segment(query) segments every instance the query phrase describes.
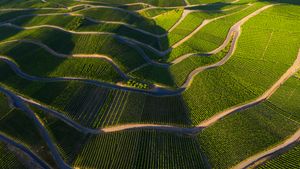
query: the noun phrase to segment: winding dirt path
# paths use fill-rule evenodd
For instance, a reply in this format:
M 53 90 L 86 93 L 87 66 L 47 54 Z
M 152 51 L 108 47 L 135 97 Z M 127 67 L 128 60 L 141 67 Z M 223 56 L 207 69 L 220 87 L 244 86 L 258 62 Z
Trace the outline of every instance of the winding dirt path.
M 177 95 L 181 93 L 187 89 L 191 84 L 193 80 L 194 77 L 201 72 L 210 69 L 221 66 L 222 65 L 226 63 L 230 58 L 234 52 L 235 50 L 238 39 L 241 33 L 241 25 L 243 25 L 246 21 L 262 12 L 263 11 L 273 6 L 274 5 L 267 5 L 257 10 L 241 20 L 239 22 L 232 26 L 223 44 L 215 50 L 211 52 L 213 53 L 218 52 L 225 48 L 226 46 L 229 42 L 231 38 L 231 37 L 233 33 L 233 39 L 231 47 L 229 51 L 223 59 L 218 62 L 214 64 L 201 67 L 198 68 L 194 70 L 190 73 L 185 81 L 181 87 L 176 90 L 171 90 L 155 86 L 153 90 L 144 90 L 126 87 L 119 85 L 114 85 L 100 82 L 96 83 L 94 82 L 96 81 L 88 81 L 87 79 L 73 78 L 43 78 L 33 77 L 26 74 L 28 76 L 24 76 L 24 72 L 23 74 L 21 74 L 22 70 L 17 71 L 15 71 L 24 77 L 24 78 L 29 77 L 32 79 L 40 80 L 44 79 L 45 80 L 52 80 L 50 81 L 57 80 L 63 81 L 70 80 L 77 80 L 84 81 L 88 83 L 92 83 L 98 85 L 104 85 L 102 86 L 107 87 L 114 88 L 129 91 L 141 92 L 144 93 L 159 96 L 168 96 Z M 127 40 L 128 39 L 123 39 L 122 40 L 128 42 L 126 43 L 130 45 L 133 47 L 144 57 L 146 61 L 152 64 L 154 64 L 150 58 L 148 58 L 146 54 L 139 47 L 134 44 L 135 43 Z M 170 65 L 164 64 L 156 64 L 163 67 L 167 67 Z M 41 45 L 45 48 L 49 50 L 49 48 L 44 45 L 39 43 Z M 57 29 L 61 29 L 64 30 L 63 28 L 57 27 Z M 18 67 L 14 67 L 15 70 L 18 70 Z M 72 31 L 68 31 L 66 32 L 71 32 L 72 34 Z
M 108 21 L 101 21 L 93 19 L 89 17 L 87 17 L 82 14 L 75 13 L 79 11 L 77 11 L 69 13 L 61 13 L 41 14 L 31 14 L 19 16 L 13 19 L 7 21 L 4 23 L 11 22 L 24 17 L 35 16 L 43 16 L 60 15 L 81 16 L 83 16 L 88 20 L 95 23 L 99 23 L 116 24 L 125 26 L 133 30 L 156 38 L 160 38 L 168 36 L 168 33 L 175 29 L 185 18 L 190 12 L 195 12 L 192 10 L 185 9 L 183 13 L 181 18 L 175 23 L 171 29 L 164 34 L 158 35 L 160 34 L 155 34 L 136 27 L 130 24 L 124 22 Z M 206 20 L 204 21 L 205 25 L 201 25 L 189 35 L 180 41 L 178 42 L 168 49 L 164 51 L 161 51 L 149 45 L 144 45 L 144 43 L 137 43 L 145 47 L 154 52 L 159 56 L 163 56 L 170 52 L 173 48 L 175 48 L 183 43 L 189 39 L 198 31 L 207 24 L 215 20 L 228 16 L 232 15 L 230 14 L 222 16 L 212 19 Z M 91 7 L 83 10 L 87 10 L 93 8 L 105 8 L 103 7 L 109 8 L 106 6 L 99 6 L 87 5 Z M 116 7 L 112 7 L 112 9 L 118 8 Z M 235 14 L 237 12 L 235 12 L 231 14 Z M 50 25 L 44 25 L 47 26 L 52 26 Z M 125 9 L 121 9 L 122 11 Z M 77 6 L 79 5 L 74 5 Z
M 164 51 L 160 51 L 155 49 L 147 48 L 154 52 L 161 57 L 166 55 L 171 52 L 174 48 L 176 48 L 184 43 L 194 36 L 197 33 L 204 27 L 210 23 L 217 20 L 227 17 L 231 15 L 233 15 L 239 12 L 241 12 L 239 11 L 233 13 L 221 16 L 211 19 L 206 19 L 194 30 L 188 35 L 179 41 L 174 44 L 169 48 Z M 195 55 L 195 53 L 191 53 L 189 54 L 185 54 L 177 58 L 173 61 L 170 63 L 174 64 L 178 63 L 190 56 Z M 228 42 L 230 39 L 230 35 L 229 38 L 227 36 L 224 42 L 221 46 L 228 44 Z M 209 54 L 217 51 L 217 49 L 214 50 L 207 53 L 210 53 Z M 250 4 L 249 7 L 247 7 L 242 10 L 241 11 L 248 9 L 251 6 Z M 218 49 L 219 51 L 222 50 L 219 46 Z M 228 35 L 231 33 L 229 31 Z
M 175 131 L 181 133 L 192 134 L 196 134 L 201 131 L 201 130 L 210 126 L 219 120 L 230 114 L 249 108 L 258 104 L 266 100 L 273 95 L 276 91 L 281 85 L 298 71 L 300 70 L 300 51 L 299 49 L 299 53 L 293 65 L 280 77 L 278 81 L 277 81 L 262 95 L 254 100 L 250 102 L 240 105 L 235 106 L 223 111 L 218 113 L 207 120 L 204 121 L 200 123 L 200 124 L 193 128 L 180 128 L 173 126 L 160 125 L 146 124 L 129 124 L 116 126 L 102 129 L 102 131 L 107 132 L 113 132 L 132 129 L 143 128 L 148 128 L 161 130 L 165 130 L 173 132 Z
M 278 145 L 268 150 L 261 152 L 250 157 L 246 159 L 240 163 L 233 167 L 233 169 L 245 169 L 252 166 L 252 165 L 261 160 L 265 160 L 275 155 L 281 151 L 286 151 L 287 148 L 288 150 L 290 146 L 298 142 L 299 142 L 300 136 L 300 129 L 298 129 L 293 135 Z
M 106 128 L 103 129 L 99 131 L 92 129 L 93 130 L 88 129 L 84 129 L 85 131 L 93 133 L 110 132 L 120 131 L 122 130 L 141 129 L 145 128 L 147 129 L 151 128 L 152 129 L 168 131 L 175 132 L 190 134 L 194 134 L 211 125 L 220 119 L 234 112 L 242 110 L 258 104 L 268 99 L 281 85 L 283 83 L 291 76 L 296 72 L 299 70 L 300 60 L 300 49 L 299 52 L 294 64 L 288 69 L 274 85 L 261 96 L 253 101 L 242 105 L 233 107 L 229 109 L 219 113 L 207 120 L 200 123 L 197 127 L 193 128 L 182 128 L 174 126 L 165 125 L 145 124 L 128 124 L 117 126 Z M 245 19 L 234 28 L 238 33 L 240 33 L 239 31 L 241 23 L 246 21 L 248 19 Z M 81 127 L 75 122 L 68 122 L 72 123 L 72 127 L 73 126 Z M 32 104 L 37 104 L 32 101 L 28 100 L 25 101 L 28 102 Z M 49 111 L 51 110 L 43 106 L 44 110 L 45 109 Z M 64 120 L 65 121 L 69 120 L 66 116 Z M 235 35 L 235 39 L 237 40 L 238 35 Z M 61 120 L 61 117 L 57 117 L 60 118 Z M 235 43 L 237 42 L 232 42 Z M 60 113 L 55 113 L 58 114 Z
M 191 33 L 183 39 L 174 44 L 171 48 L 168 49 L 169 52 L 173 49 L 181 45 L 185 42 L 191 38 L 197 33 L 204 27 L 210 23 L 217 20 L 230 16 L 247 9 L 253 5 L 249 5 L 249 6 L 245 8 L 240 11 L 235 12 L 227 15 L 225 15 L 211 19 L 206 19 L 202 22 L 200 26 L 198 27 Z M 234 25 L 233 25 L 227 34 L 227 36 L 222 45 L 212 51 L 208 52 L 209 53 L 204 53 L 204 55 L 212 55 L 217 53 L 224 49 L 226 47 L 230 40 L 231 36 L 236 30 L 235 31 L 236 24 Z M 177 58 L 170 63 L 172 64 L 176 64 L 191 56 L 198 55 L 198 53 L 188 53 L 190 54 L 185 54 Z M 244 19 L 248 17 L 250 15 L 248 15 L 237 23 L 237 24 L 243 20 Z M 246 20 L 246 21 L 251 18 L 251 17 L 247 19 Z M 240 23 L 240 27 L 242 24 L 244 23 Z M 259 8 L 257 11 L 260 10 Z M 256 12 L 255 10 L 254 14 Z M 258 12 L 259 13 L 262 11 Z M 254 13 L 250 14 L 251 15 Z
M 259 97 L 250 102 L 240 105 L 235 106 L 223 111 L 218 113 L 210 118 L 202 122 L 195 127 L 191 128 L 185 128 L 174 126 L 169 125 L 147 124 L 128 124 L 120 125 L 99 129 L 92 129 L 84 127 L 76 122 L 72 120 L 60 113 L 30 99 L 25 98 L 17 95 L 10 91 L 0 86 L 0 91 L 10 96 L 13 100 L 17 99 L 37 107 L 54 116 L 65 122 L 71 126 L 82 132 L 96 134 L 102 133 L 122 131 L 126 130 L 147 129 L 152 129 L 156 130 L 165 131 L 190 135 L 194 135 L 198 134 L 202 130 L 210 126 L 219 120 L 233 113 L 249 108 L 258 104 L 268 99 L 281 85 L 298 71 L 300 70 L 300 49 L 298 55 L 294 63 L 268 90 Z
M 207 53 L 210 55 L 218 53 L 226 47 L 230 41 L 232 36 L 233 36 L 233 38 L 230 50 L 229 51 L 224 58 L 223 58 L 218 62 L 217 63 L 201 67 L 198 68 L 192 71 L 188 76 L 186 80 L 182 86 L 180 87 L 183 88 L 188 88 L 191 84 L 193 80 L 194 77 L 201 72 L 205 70 L 211 69 L 217 67 L 224 65 L 230 58 L 233 54 L 236 48 L 237 42 L 240 36 L 241 32 L 241 26 L 247 21 L 251 18 L 257 15 L 267 9 L 275 5 L 273 5 L 272 3 L 272 5 L 268 5 L 261 8 L 244 18 L 231 27 L 223 44 L 219 47 L 211 52 Z M 178 60 L 177 62 L 178 64 L 178 61 L 182 61 L 183 60 Z
M 168 96 L 177 95 L 184 91 L 181 90 L 176 90 L 176 91 L 163 88 L 159 87 L 155 87 L 154 89 L 150 90 L 146 90 L 124 86 L 120 84 L 113 84 L 96 80 L 86 79 L 87 78 L 69 77 L 38 77 L 27 74 L 21 70 L 15 62 L 11 59 L 5 56 L 0 56 L 0 61 L 2 61 L 9 65 L 12 70 L 19 76 L 22 78 L 32 81 L 53 82 L 73 81 L 77 81 L 85 83 L 94 85 L 99 87 L 103 87 L 107 88 L 120 90 L 134 92 L 146 94 L 156 96 Z
M 241 25 L 242 25 L 251 18 L 257 15 L 263 11 L 275 5 L 268 5 L 261 8 L 244 18 L 234 25 L 232 26 L 224 42 L 220 47 L 213 51 L 212 52 L 212 53 L 216 53 L 220 51 L 226 47 L 226 46 L 230 41 L 232 35 L 233 33 L 233 38 L 231 47 L 229 51 L 223 59 L 218 62 L 214 64 L 201 67 L 198 68 L 191 72 L 181 87 L 176 90 L 170 90 L 159 87 L 156 86 L 153 90 L 149 91 L 143 91 L 143 92 L 148 94 L 152 94 L 161 96 L 166 95 L 170 96 L 179 94 L 186 90 L 191 84 L 193 80 L 194 77 L 201 72 L 210 69 L 221 66 L 227 62 L 230 58 L 234 52 L 237 44 L 238 39 L 241 33 Z M 132 42 L 125 40 L 127 43 L 132 45 L 133 48 L 134 46 L 138 52 L 144 57 L 146 61 L 151 62 L 149 63 L 154 64 L 140 48 L 136 46 Z M 142 90 L 139 89 L 129 88 L 123 86 L 111 85 L 112 84 L 108 85 L 107 84 L 104 86 L 108 87 L 120 89 L 124 90 L 128 90 L 132 91 L 141 92 Z M 54 80 L 72 80 L 72 78 L 70 79 L 51 79 Z M 170 65 L 163 64 L 162 65 L 158 65 L 161 66 L 167 67 Z M 47 48 L 49 48 L 44 45 L 42 45 L 43 47 Z M 40 80 L 41 80 L 41 78 L 33 77 Z M 58 29 L 63 29 L 59 27 L 58 27 Z M 99 83 L 96 84 L 99 85 Z M 75 79 L 78 80 L 80 79 Z M 88 82 L 90 81 L 85 81 Z
M 206 25 L 213 21 L 232 15 L 238 12 L 235 12 L 230 14 L 221 16 L 216 18 L 205 20 L 202 23 L 202 24 L 191 33 L 187 36 L 176 43 L 171 47 L 165 51 L 161 51 L 155 48 L 150 45 L 144 43 L 131 38 L 119 35 L 114 33 L 108 32 L 78 32 L 65 30 L 65 29 L 57 26 L 49 25 L 44 25 L 28 27 L 22 27 L 15 25 L 11 24 L 7 26 L 14 26 L 19 28 L 19 29 L 23 28 L 24 29 L 32 29 L 44 27 L 52 27 L 52 28 L 71 33 L 96 34 L 109 34 L 115 36 L 124 40 L 124 42 L 132 42 L 142 46 L 148 49 L 157 54 L 157 55 L 162 57 L 169 53 L 172 49 L 177 47 L 188 40 Z M 133 30 L 156 38 L 161 38 L 167 36 L 169 32 L 176 28 L 184 19 L 188 14 L 188 13 L 193 12 L 192 11 L 185 9 L 183 14 L 182 16 L 170 30 L 164 34 L 160 35 L 154 34 L 150 32 L 137 28 L 129 24 L 121 22 L 107 21 L 99 21 L 88 17 L 84 17 L 88 20 L 95 23 L 100 23 L 119 24 L 128 27 L 128 28 Z M 70 13 L 63 13 L 41 14 L 31 14 L 27 15 L 19 16 L 4 23 L 4 24 L 8 22 L 12 22 L 20 18 L 31 16 L 37 16 L 58 15 L 62 15 L 81 16 L 85 16 L 83 15 L 72 12 Z M 180 58 L 177 58 L 179 59 L 173 63 L 175 63 L 194 54 L 186 54 Z M 101 8 L 107 6 L 94 6 L 95 8 L 97 7 Z M 144 59 L 146 56 L 149 61 L 149 57 L 146 55 L 143 55 Z M 153 62 L 150 64 L 154 64 L 159 62 Z M 112 7 L 112 9 L 116 8 L 118 7 Z M 89 6 L 93 7 L 93 4 Z M 85 10 L 90 9 L 89 7 Z M 248 7 L 244 9 L 242 10 L 244 10 L 248 8 Z

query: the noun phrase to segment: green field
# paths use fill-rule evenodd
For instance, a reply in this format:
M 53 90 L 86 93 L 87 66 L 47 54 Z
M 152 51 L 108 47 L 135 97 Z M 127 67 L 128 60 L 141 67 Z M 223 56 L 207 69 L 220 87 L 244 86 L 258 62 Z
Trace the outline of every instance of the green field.
M 205 164 L 198 142 L 192 138 L 178 136 L 166 133 L 154 132 L 156 131 L 140 131 L 124 132 L 95 136 L 91 137 L 81 151 L 73 164 L 74 167 L 87 168 L 92 168 L 96 167 L 103 168 L 110 166 L 114 168 L 182 168 L 186 167 L 191 168 L 205 168 Z
M 209 169 L 250 168 L 270 168 L 295 169 L 299 167 L 300 97 L 300 2 L 296 0 L 0 0 L 0 169 L 46 168 L 103 169 Z M 271 153 L 261 157 L 266 151 Z M 293 142 L 288 146 L 287 141 Z
M 232 57 L 226 64 L 216 69 L 205 71 L 196 76 L 191 86 L 183 95 L 189 107 L 193 119 L 196 124 L 200 121 L 208 118 L 214 114 L 232 106 L 246 102 L 255 98 L 260 95 L 274 83 L 287 69 L 293 63 L 296 58 L 298 50 L 300 46 L 299 41 L 300 35 L 295 26 L 298 16 L 291 14 L 290 19 L 285 19 L 283 24 L 283 18 L 286 18 L 285 13 L 279 13 L 287 9 L 293 11 L 294 7 L 288 6 L 276 6 L 259 15 L 248 22 L 242 27 L 243 33 L 239 39 L 238 43 L 238 47 Z M 277 18 L 276 21 L 265 19 L 270 15 Z M 268 25 L 268 29 L 264 29 L 264 25 Z M 284 36 L 293 37 L 284 39 Z M 287 27 L 289 27 L 288 31 L 285 31 Z M 256 48 L 256 50 L 251 50 L 251 48 Z M 213 104 L 215 106 L 209 106 Z M 285 55 L 282 54 L 284 51 Z
M 11 107 L 8 102 L 6 97 L 1 93 L 0 98 L 1 108 L 0 112 L 1 112 L 0 126 L 1 134 L 18 142 L 27 147 L 45 161 L 52 166 L 55 166 L 55 163 L 52 158 L 47 146 L 39 134 L 39 132 L 36 127 L 32 120 L 27 115 L 24 111 Z M 22 165 L 18 164 L 16 159 L 13 161 L 8 161 L 6 165 L 8 168 L 11 164 L 11 167 L 14 167 L 14 165 L 21 167 Z M 7 160 L 13 160 L 14 154 L 8 151 L 7 154 Z M 1 143 L 1 156 L 4 154 L 3 150 L 7 148 Z M 1 163 L 3 163 L 2 159 L 6 157 L 1 157 Z M 0 167 L 5 166 L 4 164 Z
M 254 107 L 247 110 L 236 113 L 218 122 L 212 126 L 204 130 L 198 137 L 201 147 L 207 156 L 213 168 L 228 168 L 240 162 L 248 157 L 277 144 L 285 139 L 299 128 L 299 124 L 292 121 L 288 118 L 281 115 L 281 110 L 275 109 L 270 105 L 266 103 Z
M 48 52 L 44 49 L 34 44 L 26 43 L 18 42 L 20 43 L 9 43 L 0 45 L 0 55 L 6 56 L 14 61 L 20 68 L 20 69 L 28 74 L 40 77 L 79 77 L 89 79 L 100 80 L 98 81 L 116 82 L 122 80 L 122 77 L 114 68 L 109 62 L 99 58 L 63 58 L 55 56 Z
M 299 168 L 300 166 L 299 159 L 300 161 L 299 157 L 300 153 L 299 146 L 298 144 L 297 146 L 293 148 L 287 152 L 267 162 L 263 165 L 257 168 L 262 169 L 269 169 L 286 168 Z
M 219 61 L 226 56 L 226 55 L 231 47 L 231 40 L 226 47 L 218 53 L 210 55 L 192 55 L 186 58 L 182 61 L 178 63 L 172 65 L 168 68 L 153 65 L 149 65 L 130 73 L 130 75 L 137 77 L 140 79 L 146 79 L 154 83 L 156 83 L 173 87 L 181 87 L 187 78 L 190 73 L 197 68 L 205 66 L 210 65 Z
M 158 98 L 154 96 L 150 96 L 143 94 L 98 87 L 80 82 L 36 82 L 23 79 L 18 76 L 11 70 L 7 64 L 0 62 L 0 83 L 25 96 L 31 98 L 58 110 L 62 113 L 85 126 L 96 128 L 104 126 L 131 123 L 160 123 L 184 126 L 189 126 L 191 123 L 186 111 L 184 102 L 180 96 Z
M 10 149 L 3 143 L 0 143 L 0 163 L 1 167 L 6 168 L 13 168 L 26 169 L 26 167 L 20 162 L 15 154 L 12 150 L 8 150 Z
M 250 6 L 247 7 L 225 17 L 214 21 L 205 26 L 204 27 L 204 28 L 199 31 L 191 38 L 187 41 L 182 44 L 178 47 L 172 50 L 168 57 L 168 60 L 171 61 L 177 58 L 178 57 L 188 53 L 202 53 L 209 52 L 215 49 L 222 44 L 225 39 L 230 28 L 237 22 L 246 16 L 252 13 L 258 9 L 265 5 L 266 4 L 260 3 L 255 3 L 254 5 Z M 220 28 L 218 29 L 213 29 L 215 28 Z
M 108 23 L 95 23 L 86 19 L 85 20 L 85 16 L 72 16 L 61 14 L 45 16 L 42 15 L 38 16 L 31 17 L 33 16 L 24 17 L 13 21 L 12 23 L 19 26 L 24 27 L 43 26 L 48 25 L 60 27 L 66 30 L 80 32 L 102 32 L 118 34 L 118 35 L 133 39 L 142 43 L 144 43 L 159 49 L 158 42 L 156 38 L 150 35 L 140 32 L 129 26 L 124 25 L 120 24 Z M 142 36 L 146 36 L 142 38 Z
M 171 1 L 165 0 L 116 0 L 112 1 L 108 0 L 93 0 L 91 1 L 98 2 L 102 2 L 106 3 L 108 2 L 114 4 L 131 4 L 139 2 L 148 4 L 156 6 L 163 6 L 161 7 L 167 6 L 165 7 L 172 6 L 170 7 L 175 6 L 180 6 L 184 5 L 184 2 L 180 0 L 175 0 Z
M 14 28 L 5 26 L 0 28 L 0 32 L 7 32 L 0 37 L 1 41 L 6 41 L 24 39 L 36 41 L 41 42 L 56 52 L 68 55 L 75 54 L 95 54 L 104 55 L 112 58 L 116 62 L 117 62 L 119 67 L 124 70 L 129 70 L 134 68 L 146 62 L 144 59 L 135 49 L 128 45 L 123 43 L 116 38 L 114 38 L 110 35 L 84 35 L 72 34 L 51 28 L 44 28 L 28 30 L 21 30 Z M 132 61 L 129 60 L 127 60 L 132 57 Z M 12 34 L 15 36 L 8 36 Z M 110 50 L 114 48 L 116 50 Z

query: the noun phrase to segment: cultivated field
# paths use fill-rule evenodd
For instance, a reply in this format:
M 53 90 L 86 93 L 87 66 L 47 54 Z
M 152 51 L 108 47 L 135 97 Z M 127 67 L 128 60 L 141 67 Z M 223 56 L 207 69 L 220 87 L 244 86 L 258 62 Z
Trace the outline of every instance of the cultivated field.
M 298 169 L 300 158 L 299 144 L 300 134 L 300 1 L 295 0 L 46 0 L 0 0 L 0 168 L 11 169 L 35 168 L 50 169 L 121 169 L 210 169 L 243 169 L 248 168 L 275 169 Z

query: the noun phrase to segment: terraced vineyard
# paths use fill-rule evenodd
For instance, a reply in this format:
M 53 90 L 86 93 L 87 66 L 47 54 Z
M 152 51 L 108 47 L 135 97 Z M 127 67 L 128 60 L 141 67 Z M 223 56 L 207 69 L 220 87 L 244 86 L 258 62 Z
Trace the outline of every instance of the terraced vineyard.
M 48 0 L 0 0 L 0 168 L 17 169 L 29 168 L 62 169 L 118 169 L 122 168 L 151 169 L 210 169 L 282 168 L 299 169 L 300 110 L 300 1 L 296 0 Z

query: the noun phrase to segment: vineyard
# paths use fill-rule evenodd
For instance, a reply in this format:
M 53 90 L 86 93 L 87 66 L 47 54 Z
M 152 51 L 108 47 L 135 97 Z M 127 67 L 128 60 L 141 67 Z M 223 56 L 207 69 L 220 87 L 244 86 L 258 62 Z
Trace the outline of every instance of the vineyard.
M 7 59 L 12 59 L 12 62 L 15 62 L 20 68 L 22 70 L 28 74 L 36 76 L 45 77 L 77 77 L 91 79 L 100 80 L 98 81 L 116 82 L 122 79 L 122 75 L 119 74 L 109 62 L 102 59 L 96 58 L 85 58 L 87 57 L 79 58 L 63 58 L 52 54 L 47 51 L 39 46 L 30 43 L 22 42 L 17 43 L 9 43 L 0 45 L 0 55 Z M 36 69 L 31 69 L 34 67 Z M 30 49 L 34 48 L 34 50 Z
M 248 110 L 239 112 L 218 122 L 211 127 L 203 131 L 198 137 L 201 147 L 207 156 L 213 168 L 217 168 L 234 166 L 237 163 L 246 158 L 272 146 L 277 144 L 293 133 L 299 128 L 299 124 L 291 121 L 288 117 L 281 117 L 281 111 L 266 103 L 249 109 Z M 234 145 L 240 145 L 237 147 Z
M 26 167 L 19 161 L 18 160 L 15 154 L 12 152 L 10 152 L 14 150 L 9 150 L 4 143 L 1 143 L 0 146 L 0 150 L 1 154 L 0 159 L 0 163 L 1 167 L 6 168 L 13 168 L 26 169 Z
M 49 25 L 63 28 L 68 31 L 85 32 L 93 32 L 97 31 L 100 32 L 104 32 L 107 34 L 116 34 L 139 41 L 152 46 L 153 47 L 159 49 L 158 43 L 155 37 L 150 35 L 146 35 L 135 29 L 130 26 L 119 23 L 111 23 L 109 22 L 105 23 L 101 23 L 91 21 L 85 18 L 87 16 L 81 15 L 83 16 L 73 16 L 69 14 L 61 13 L 53 13 L 53 15 L 38 15 L 34 17 L 30 16 L 21 18 L 11 21 L 12 24 L 24 27 L 33 27 L 38 26 Z M 142 38 L 141 36 L 144 36 L 148 38 Z
M 246 169 L 254 168 L 265 169 L 280 168 L 299 169 L 300 106 L 300 2 L 296 0 L 91 0 L 0 0 L 0 169 L 108 169 Z
M 281 155 L 280 156 L 273 159 L 269 161 L 263 165 L 258 168 L 260 169 L 264 169 L 269 168 L 267 169 L 284 168 L 298 168 L 300 167 L 299 158 L 300 152 L 299 145 L 296 146 L 296 147 L 288 151 L 288 152 Z
M 204 168 L 205 164 L 204 160 L 199 148 L 197 141 L 191 138 L 173 135 L 166 133 L 162 133 L 148 130 L 150 131 L 139 131 L 125 132 L 102 135 L 95 137 L 91 137 L 81 151 L 73 164 L 74 167 L 85 168 L 96 168 L 94 167 L 106 168 L 110 166 L 114 168 L 186 168 Z

